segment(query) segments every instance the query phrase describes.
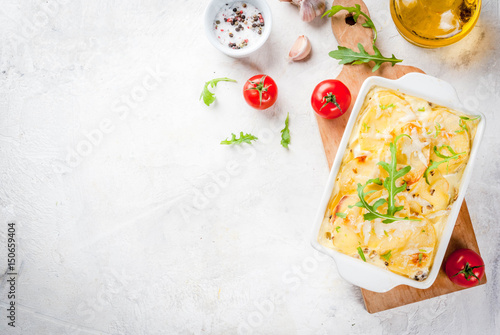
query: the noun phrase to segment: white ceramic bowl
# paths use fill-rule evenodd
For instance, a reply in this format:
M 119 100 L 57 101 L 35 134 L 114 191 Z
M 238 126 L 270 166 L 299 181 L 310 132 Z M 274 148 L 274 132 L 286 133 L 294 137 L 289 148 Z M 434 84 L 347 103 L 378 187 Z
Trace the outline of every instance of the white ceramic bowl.
M 464 110 L 456 91 L 449 83 L 428 75 L 416 73 L 410 73 L 397 80 L 391 80 L 380 77 L 370 77 L 364 81 L 354 106 L 339 146 L 317 214 L 311 243 L 314 248 L 334 258 L 339 272 L 342 277 L 353 284 L 368 290 L 376 292 L 386 292 L 399 285 L 406 285 L 421 289 L 429 288 L 435 280 L 440 270 L 444 256 L 456 222 L 472 173 L 473 166 L 475 162 L 479 145 L 484 132 L 485 124 L 485 117 L 479 112 L 470 113 Z M 482 115 L 470 154 L 469 161 L 464 172 L 458 196 L 452 207 L 446 224 L 440 239 L 432 267 L 428 277 L 423 281 L 416 281 L 344 254 L 319 244 L 318 235 L 330 199 L 341 162 L 358 115 L 368 92 L 374 85 L 400 91 L 407 94 L 424 99 L 430 102 L 457 110 L 469 115 Z
M 211 0 L 207 5 L 204 16 L 204 27 L 206 36 L 212 45 L 217 49 L 227 55 L 234 58 L 243 58 L 248 56 L 259 49 L 267 40 L 270 34 L 272 27 L 272 16 L 270 8 L 266 1 L 267 0 L 244 0 L 243 2 L 251 4 L 258 8 L 262 14 L 265 24 L 262 34 L 257 43 L 245 47 L 241 49 L 232 49 L 227 46 L 220 43 L 216 37 L 213 30 L 214 30 L 213 23 L 216 16 L 226 3 L 231 3 L 239 1 L 221 0 Z

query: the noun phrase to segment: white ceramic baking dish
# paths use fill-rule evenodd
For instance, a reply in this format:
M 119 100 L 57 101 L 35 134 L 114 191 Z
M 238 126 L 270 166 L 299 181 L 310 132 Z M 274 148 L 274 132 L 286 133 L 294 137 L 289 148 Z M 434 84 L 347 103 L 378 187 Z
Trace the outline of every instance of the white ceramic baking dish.
M 485 124 L 485 117 L 479 112 L 471 113 L 465 110 L 461 103 L 456 91 L 449 83 L 428 75 L 417 73 L 410 73 L 396 80 L 392 80 L 376 76 L 366 79 L 362 85 L 339 146 L 317 214 L 311 243 L 314 248 L 321 252 L 331 256 L 335 261 L 339 272 L 342 277 L 353 284 L 368 290 L 376 292 L 386 292 L 399 285 L 406 285 L 421 289 L 429 288 L 435 280 L 440 270 L 444 256 L 472 174 L 472 170 L 476 159 L 478 148 L 484 132 Z M 458 197 L 453 206 L 439 242 L 433 265 L 428 277 L 422 281 L 416 281 L 344 254 L 319 244 L 318 236 L 321 225 L 324 218 L 341 162 L 358 115 L 368 92 L 373 86 L 379 86 L 399 91 L 470 115 L 480 115 L 481 117 L 471 151 L 469 160 L 463 175 Z

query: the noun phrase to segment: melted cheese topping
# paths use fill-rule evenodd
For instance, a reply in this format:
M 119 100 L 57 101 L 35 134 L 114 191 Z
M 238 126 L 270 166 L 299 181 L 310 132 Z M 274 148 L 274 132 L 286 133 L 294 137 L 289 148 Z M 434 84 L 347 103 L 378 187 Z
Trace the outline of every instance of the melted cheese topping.
M 432 266 L 434 254 L 452 205 L 456 199 L 464 170 L 468 160 L 478 121 L 473 119 L 461 119 L 465 114 L 392 90 L 375 86 L 367 95 L 357 119 L 341 164 L 332 195 L 317 240 L 323 245 L 356 258 L 362 252 L 367 262 L 387 269 L 398 274 L 417 280 L 425 280 Z M 412 169 L 395 183 L 399 186 L 406 182 L 406 190 L 395 195 L 396 205 L 404 208 L 395 214 L 396 217 L 415 219 L 419 221 L 400 220 L 387 224 L 380 219 L 365 221 L 363 216 L 368 210 L 353 205 L 360 201 L 356 190 L 358 184 L 364 185 L 368 179 L 375 178 L 385 179 L 389 174 L 376 163 L 383 161 L 390 163 L 391 159 L 389 145 L 399 134 L 407 134 L 398 140 L 396 157 L 398 169 L 409 165 Z M 373 191 L 364 198 L 370 204 L 381 198 L 387 199 L 389 192 L 382 186 L 370 183 L 364 192 Z M 423 176 L 431 163 L 444 160 L 434 151 L 435 146 L 441 155 L 452 156 L 448 146 L 461 155 L 428 171 L 428 180 Z M 387 204 L 383 204 L 377 211 L 386 214 Z

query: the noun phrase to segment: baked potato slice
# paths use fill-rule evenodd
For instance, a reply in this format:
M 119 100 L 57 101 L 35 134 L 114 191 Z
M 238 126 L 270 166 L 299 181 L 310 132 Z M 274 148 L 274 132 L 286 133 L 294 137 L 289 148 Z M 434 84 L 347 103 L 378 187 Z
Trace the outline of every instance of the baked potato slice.
M 389 249 L 391 252 L 391 256 L 388 261 L 388 268 L 392 271 L 407 276 L 416 280 L 424 280 L 428 275 L 433 259 L 437 240 L 435 231 L 433 225 L 427 222 L 425 224 L 412 230 L 404 244 L 400 244 L 400 248 L 396 250 Z
M 370 156 L 361 156 L 353 159 L 346 163 L 341 169 L 338 180 L 341 189 L 344 194 L 349 194 L 353 193 L 356 194 L 358 183 L 364 185 L 367 180 L 380 176 L 381 172 L 381 167 L 376 163 L 379 161 Z
M 409 113 L 413 113 L 408 102 L 393 92 L 386 90 L 382 90 L 378 95 L 374 95 L 367 101 L 365 111 L 361 118 L 360 123 L 359 143 L 362 150 L 378 152 L 386 143 L 392 140 L 391 130 L 403 119 L 408 117 Z
M 409 185 L 413 184 L 422 178 L 423 175 L 429 164 L 431 148 L 431 142 L 427 137 L 425 133 L 425 128 L 417 124 L 409 123 L 400 129 L 396 134 L 396 136 L 403 134 L 410 136 L 410 138 L 404 136 L 400 138 L 397 144 L 397 154 L 396 152 L 397 163 L 403 166 L 411 166 L 411 170 L 402 178 Z
M 470 151 L 470 136 L 469 132 L 464 130 L 460 125 L 461 121 L 460 116 L 441 108 L 434 109 L 440 113 L 433 119 L 434 129 L 429 130 L 433 139 L 434 146 L 431 151 L 430 159 L 434 162 L 438 162 L 443 160 L 443 157 L 438 156 L 443 155 L 449 157 L 455 154 L 461 154 L 445 163 L 440 164 L 437 169 L 443 174 L 452 174 L 456 172 L 466 164 Z M 435 145 L 436 150 L 433 149 Z

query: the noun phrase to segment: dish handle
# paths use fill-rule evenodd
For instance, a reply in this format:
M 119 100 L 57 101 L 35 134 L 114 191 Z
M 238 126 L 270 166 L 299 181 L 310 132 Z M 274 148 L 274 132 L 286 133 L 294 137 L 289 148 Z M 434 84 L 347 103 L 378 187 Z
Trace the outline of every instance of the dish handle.
M 340 276 L 351 283 L 355 285 L 374 292 L 384 293 L 403 283 L 401 283 L 390 278 L 385 270 L 378 268 L 374 268 L 368 272 L 366 267 L 367 265 L 359 260 L 353 259 L 343 260 L 338 257 L 334 257 Z
M 426 74 L 418 73 L 409 73 L 396 80 L 397 84 L 410 90 L 415 92 L 415 95 L 419 95 L 423 97 L 427 97 L 430 91 L 435 96 L 436 94 L 442 97 L 446 97 L 447 100 L 456 102 L 461 105 L 459 97 L 455 88 L 449 83 L 445 81 L 435 77 Z M 433 100 L 432 98 L 427 100 Z M 460 106 L 454 106 L 455 108 Z

